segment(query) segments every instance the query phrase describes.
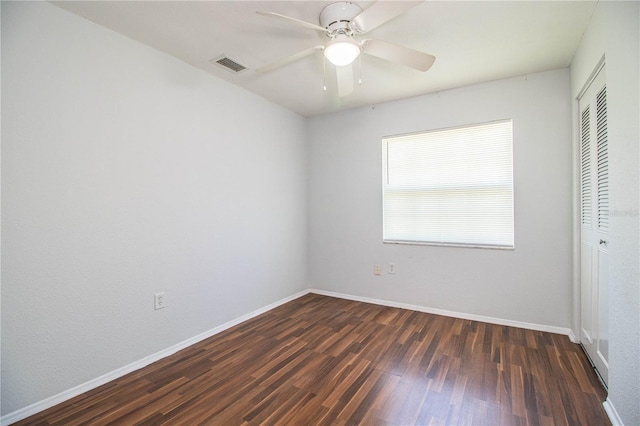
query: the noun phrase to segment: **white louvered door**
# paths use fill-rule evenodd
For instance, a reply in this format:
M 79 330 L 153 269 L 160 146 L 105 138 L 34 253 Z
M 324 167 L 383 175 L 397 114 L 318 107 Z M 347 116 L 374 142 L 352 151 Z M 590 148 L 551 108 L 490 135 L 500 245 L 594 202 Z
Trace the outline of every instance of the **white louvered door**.
M 579 100 L 580 118 L 580 159 L 581 199 L 581 331 L 580 341 L 606 385 L 608 378 L 608 359 L 609 347 L 608 324 L 608 273 L 609 251 L 608 247 L 609 215 L 609 174 L 605 72 L 603 67 Z

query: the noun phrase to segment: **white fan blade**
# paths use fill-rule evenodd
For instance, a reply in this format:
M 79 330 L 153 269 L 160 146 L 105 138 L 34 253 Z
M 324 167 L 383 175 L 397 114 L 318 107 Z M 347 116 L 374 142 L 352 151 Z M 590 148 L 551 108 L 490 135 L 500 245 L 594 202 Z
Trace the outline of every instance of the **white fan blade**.
M 423 1 L 378 1 L 363 11 L 352 20 L 350 24 L 351 29 L 358 33 L 365 33 L 389 21 L 421 3 Z
M 304 21 L 277 13 L 271 12 L 257 11 L 259 12 L 255 12 L 260 15 L 277 19 L 281 20 L 301 26 L 310 29 L 325 33 L 327 32 L 326 28 L 321 27 L 321 26 Z
M 338 93 L 338 97 L 344 97 L 349 95 L 354 91 L 353 72 L 352 65 L 351 64 L 344 66 L 336 66 L 337 85 Z
M 379 40 L 367 39 L 362 42 L 363 51 L 367 54 L 393 62 L 398 63 L 423 72 L 429 70 L 435 61 L 435 57 L 431 55 L 409 48 L 384 41 Z
M 314 53 L 323 50 L 325 46 L 316 46 L 290 56 L 281 59 L 264 66 L 255 70 L 259 73 L 264 73 L 272 71 L 295 61 L 301 59 Z

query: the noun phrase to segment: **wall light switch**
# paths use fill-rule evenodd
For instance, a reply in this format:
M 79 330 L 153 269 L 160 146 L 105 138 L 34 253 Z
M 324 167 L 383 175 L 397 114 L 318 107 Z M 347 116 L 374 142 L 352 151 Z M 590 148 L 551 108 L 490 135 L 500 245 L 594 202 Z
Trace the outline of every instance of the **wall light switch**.
M 391 274 L 395 274 L 396 270 L 396 264 L 394 263 L 389 263 L 388 268 L 388 273 Z

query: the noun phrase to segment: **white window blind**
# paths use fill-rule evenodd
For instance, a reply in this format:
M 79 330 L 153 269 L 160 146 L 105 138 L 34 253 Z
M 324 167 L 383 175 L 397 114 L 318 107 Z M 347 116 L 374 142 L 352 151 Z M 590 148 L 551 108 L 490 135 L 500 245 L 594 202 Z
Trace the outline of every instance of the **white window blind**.
M 493 122 L 414 134 L 383 138 L 383 242 L 454 245 L 510 248 L 514 247 L 513 181 L 513 155 L 512 120 Z

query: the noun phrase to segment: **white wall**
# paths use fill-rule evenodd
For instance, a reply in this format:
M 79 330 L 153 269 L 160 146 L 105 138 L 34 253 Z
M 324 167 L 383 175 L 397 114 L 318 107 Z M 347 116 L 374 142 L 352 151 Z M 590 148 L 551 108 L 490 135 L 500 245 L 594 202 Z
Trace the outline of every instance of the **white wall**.
M 609 309 L 610 346 L 609 361 L 609 401 L 625 425 L 640 425 L 640 284 L 639 209 L 640 187 L 638 174 L 640 170 L 639 131 L 640 111 L 639 104 L 640 2 L 600 2 L 571 65 L 572 95 L 575 99 L 604 54 L 606 71 L 609 144 L 611 215 L 610 220 Z
M 563 328 L 571 327 L 572 271 L 571 109 L 569 71 L 565 69 L 482 84 L 316 118 L 309 119 L 310 161 L 309 196 L 310 218 L 310 286 L 323 290 L 461 313 Z M 381 182 L 381 138 L 385 136 L 494 120 L 512 117 L 514 129 L 515 251 L 382 244 Z M 396 275 L 373 276 L 373 263 L 396 263 Z
M 306 288 L 306 166 L 305 119 L 170 57 L 43 2 L 2 3 L 2 414 L 13 412 L 192 337 Z M 166 291 L 166 309 L 153 311 L 153 293 Z

